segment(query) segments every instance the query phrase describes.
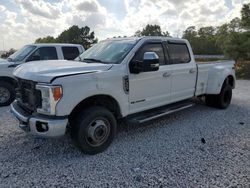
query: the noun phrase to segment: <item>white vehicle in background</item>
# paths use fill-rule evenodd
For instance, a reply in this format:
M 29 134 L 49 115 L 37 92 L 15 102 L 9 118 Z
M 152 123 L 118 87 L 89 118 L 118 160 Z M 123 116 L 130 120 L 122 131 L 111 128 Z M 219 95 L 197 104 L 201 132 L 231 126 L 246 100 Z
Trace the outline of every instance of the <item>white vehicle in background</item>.
M 100 42 L 84 52 L 77 59 L 82 62 L 71 61 L 31 63 L 18 67 L 14 72 L 19 86 L 17 90 L 17 100 L 11 104 L 11 111 L 18 120 L 22 129 L 33 135 L 44 137 L 53 137 L 65 135 L 67 128 L 71 133 L 72 137 L 83 152 L 90 154 L 94 154 L 104 151 L 111 143 L 115 135 L 118 121 L 124 120 L 138 124 L 193 106 L 193 98 L 204 96 L 207 105 L 222 109 L 227 108 L 231 102 L 232 90 L 235 86 L 235 70 L 234 61 L 212 62 L 205 64 L 196 64 L 190 44 L 187 40 L 162 37 L 140 37 L 138 38 L 125 38 L 111 39 Z M 37 65 L 36 69 L 32 68 Z
M 79 54 L 83 53 L 84 49 L 82 45 L 74 44 L 63 44 L 60 43 L 56 44 L 35 44 L 27 45 L 22 48 L 10 56 L 5 60 L 1 59 L 0 62 L 0 107 L 8 105 L 15 99 L 15 89 L 17 85 L 16 79 L 14 77 L 12 73 L 15 67 L 23 63 L 32 61 L 53 60 L 72 60 L 79 56 Z

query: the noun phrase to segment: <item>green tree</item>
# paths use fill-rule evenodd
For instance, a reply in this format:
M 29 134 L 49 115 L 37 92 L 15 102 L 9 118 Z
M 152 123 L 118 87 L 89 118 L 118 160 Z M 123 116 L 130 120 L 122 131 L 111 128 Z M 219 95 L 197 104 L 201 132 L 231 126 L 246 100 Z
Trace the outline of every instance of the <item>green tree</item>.
M 247 30 L 250 30 L 250 3 L 246 4 L 244 4 L 241 11 L 241 18 L 242 16 L 241 21 L 242 27 Z
M 88 49 L 92 44 L 97 43 L 98 39 L 95 37 L 95 33 L 93 31 L 91 32 L 89 27 L 87 26 L 79 28 L 78 26 L 74 25 L 68 29 L 64 31 L 56 38 L 49 36 L 48 36 L 44 38 L 40 38 L 35 41 L 37 43 L 55 43 L 53 42 L 62 43 L 70 43 L 79 44 L 83 45 L 85 49 Z
M 194 53 L 197 54 L 198 54 L 199 50 L 199 39 L 197 31 L 195 26 L 192 26 L 188 27 L 183 33 L 182 39 L 183 37 L 183 39 L 187 39 L 190 43 L 192 47 Z
M 225 42 L 223 51 L 227 58 L 232 58 L 237 61 L 239 61 L 250 60 L 250 50 L 249 52 L 250 46 L 250 32 L 236 33 L 233 32 L 229 34 Z
M 227 31 L 223 33 L 225 34 L 224 35 L 220 41 L 224 40 L 225 41 L 221 43 L 221 47 L 223 50 L 224 55 L 229 58 L 232 58 L 237 61 L 241 61 L 250 60 L 250 50 L 249 52 L 250 46 L 250 3 L 248 4 L 243 5 L 241 12 L 241 19 L 237 18 L 233 19 L 228 25 Z M 243 30 L 241 28 L 242 26 Z
M 231 32 L 240 32 L 241 30 L 241 24 L 242 26 L 241 19 L 237 17 L 233 19 L 233 21 L 232 19 L 228 25 L 228 31 Z
M 217 39 L 216 34 L 216 28 L 211 26 L 207 27 L 203 27 L 199 29 L 198 33 L 199 37 L 200 48 L 200 53 L 203 52 L 207 52 L 205 53 L 211 55 L 216 54 L 222 54 L 222 52 L 220 46 L 217 45 L 216 40 Z
M 187 28 L 183 33 L 183 38 L 190 40 L 195 39 L 197 36 L 197 32 L 195 26 L 191 26 Z
M 216 37 L 216 41 L 215 41 L 217 46 L 219 47 L 221 51 L 223 51 L 225 44 L 226 41 L 230 33 L 229 30 L 229 24 L 224 24 L 218 27 L 217 28 Z
M 169 32 L 167 31 L 163 32 L 160 26 L 158 25 L 153 25 L 147 24 L 149 25 L 146 25 L 145 29 L 144 27 L 142 31 L 139 30 L 135 32 L 135 36 L 170 36 Z
M 198 31 L 198 35 L 202 38 L 210 38 L 214 36 L 215 32 L 215 28 L 211 26 L 207 27 L 201 27 Z
M 35 43 L 52 43 L 56 42 L 56 39 L 52 36 L 48 36 L 44 38 L 40 38 L 36 39 Z
M 1 58 L 5 58 L 4 59 L 8 57 L 17 51 L 18 50 L 16 50 L 12 48 L 8 51 L 7 51 L 1 55 Z
M 192 47 L 194 54 L 199 55 L 205 55 L 203 54 L 209 55 L 220 54 L 222 53 L 220 48 L 216 43 L 216 28 L 212 27 L 213 26 L 206 27 L 202 27 L 197 31 L 195 27 L 196 26 L 189 26 L 183 33 L 183 34 L 182 38 L 187 39 L 190 43 Z
M 90 28 L 87 26 L 80 28 L 77 26 L 75 25 L 69 28 L 69 29 L 64 31 L 60 34 L 56 40 L 61 43 L 69 43 L 82 44 L 86 50 L 87 49 L 92 45 L 92 44 L 97 43 L 98 40 L 95 37 L 94 31 L 90 32 Z

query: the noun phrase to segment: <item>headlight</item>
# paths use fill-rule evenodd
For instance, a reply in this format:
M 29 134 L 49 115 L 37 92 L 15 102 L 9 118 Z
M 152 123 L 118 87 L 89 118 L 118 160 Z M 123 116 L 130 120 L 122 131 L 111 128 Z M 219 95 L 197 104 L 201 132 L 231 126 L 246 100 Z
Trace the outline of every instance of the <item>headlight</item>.
M 38 108 L 36 112 L 48 115 L 55 115 L 56 113 L 56 106 L 57 104 L 60 100 L 62 96 L 62 87 L 60 86 L 41 85 L 36 85 L 36 89 L 41 91 L 42 103 L 42 104 L 41 108 Z

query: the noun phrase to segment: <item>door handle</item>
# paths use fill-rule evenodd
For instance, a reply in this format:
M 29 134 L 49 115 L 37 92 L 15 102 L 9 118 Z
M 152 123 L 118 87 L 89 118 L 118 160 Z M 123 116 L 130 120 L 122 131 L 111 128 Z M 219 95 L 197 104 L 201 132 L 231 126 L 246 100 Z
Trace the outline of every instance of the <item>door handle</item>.
M 170 77 L 171 75 L 172 74 L 168 72 L 164 72 L 166 73 L 163 73 L 163 77 Z
M 196 70 L 194 69 L 190 69 L 189 72 L 191 74 L 196 72 Z

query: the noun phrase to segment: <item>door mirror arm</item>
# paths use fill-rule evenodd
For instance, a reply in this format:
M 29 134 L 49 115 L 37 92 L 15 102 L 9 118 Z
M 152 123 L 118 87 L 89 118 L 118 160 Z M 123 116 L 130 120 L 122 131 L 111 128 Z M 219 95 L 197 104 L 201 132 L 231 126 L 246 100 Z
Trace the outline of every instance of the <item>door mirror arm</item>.
M 142 63 L 142 61 L 136 60 L 135 60 L 131 62 L 130 65 L 130 72 L 134 74 L 138 74 L 143 71 L 142 70 L 140 67 L 140 66 Z

